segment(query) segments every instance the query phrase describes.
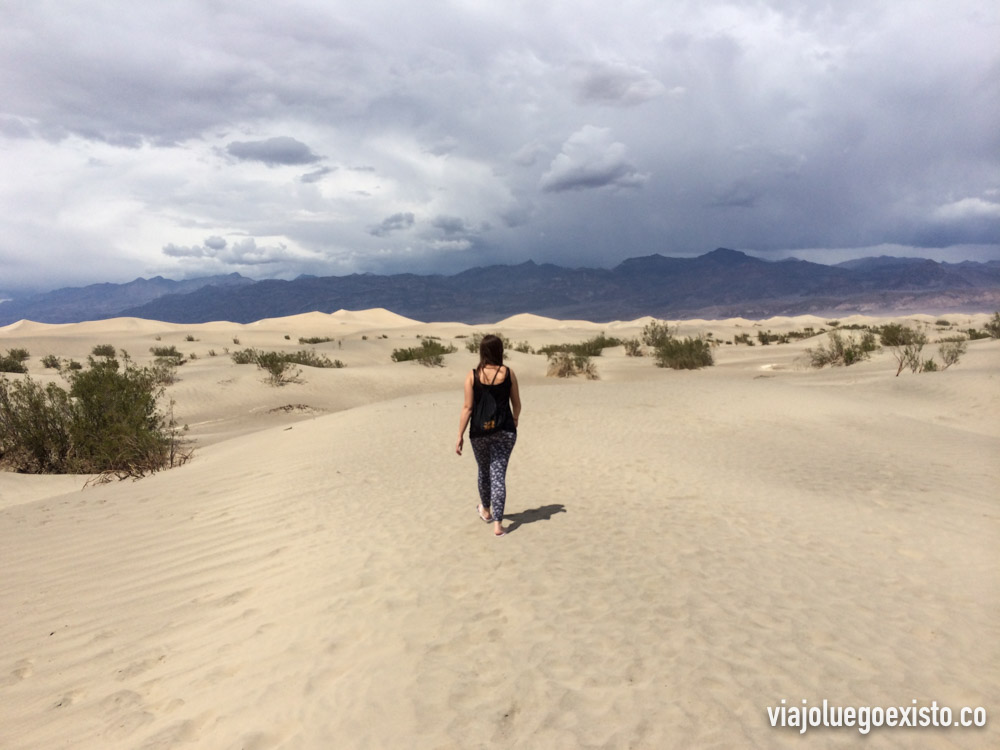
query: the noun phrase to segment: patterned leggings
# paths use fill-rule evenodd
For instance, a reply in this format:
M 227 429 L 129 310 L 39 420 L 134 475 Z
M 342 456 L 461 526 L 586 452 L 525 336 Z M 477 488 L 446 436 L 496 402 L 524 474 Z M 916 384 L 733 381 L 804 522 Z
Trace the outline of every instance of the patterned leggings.
M 469 439 L 478 465 L 478 488 L 481 502 L 484 508 L 490 510 L 493 521 L 502 521 L 504 511 L 506 495 L 505 478 L 508 462 L 516 441 L 516 433 L 499 430 L 489 435 Z

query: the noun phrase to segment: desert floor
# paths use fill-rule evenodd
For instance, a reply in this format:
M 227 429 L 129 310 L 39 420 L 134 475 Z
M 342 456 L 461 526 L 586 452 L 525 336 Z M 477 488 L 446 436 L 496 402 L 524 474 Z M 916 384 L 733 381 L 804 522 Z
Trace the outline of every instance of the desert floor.
M 647 320 L 602 324 L 517 316 L 490 326 L 414 322 L 381 310 L 298 316 L 243 325 L 222 322 L 186 326 L 131 319 L 64 325 L 20 323 L 0 329 L 0 349 L 28 348 L 30 376 L 43 383 L 61 378 L 40 364 L 45 354 L 85 361 L 95 344 L 112 344 L 146 364 L 150 347 L 174 345 L 191 356 L 167 392 L 196 447 L 188 464 L 141 479 L 85 487 L 88 477 L 0 474 L 0 747 L 10 750 L 70 748 L 318 748 L 680 748 L 1000 747 L 1000 340 L 973 340 L 961 362 L 942 372 L 899 375 L 889 351 L 850 367 L 812 369 L 804 353 L 827 336 L 778 345 L 719 344 L 714 368 L 674 372 L 611 347 L 596 359 L 599 380 L 547 378 L 544 355 L 509 352 L 525 404 L 508 477 L 508 535 L 496 540 L 476 515 L 476 466 L 470 449 L 454 454 L 464 376 L 478 361 L 463 345 L 475 331 L 497 331 L 534 347 L 606 335 L 637 337 Z M 866 738 L 851 728 L 771 728 L 767 708 L 784 705 L 917 706 L 982 707 L 990 714 L 985 728 L 874 728 Z M 300 382 L 274 388 L 253 365 L 235 365 L 225 353 L 250 346 L 265 350 L 312 348 L 346 364 L 342 369 L 303 368 Z M 731 341 L 735 334 L 829 328 L 825 318 L 681 322 L 678 333 Z M 390 360 L 394 348 L 417 346 L 428 335 L 458 346 L 440 368 Z M 950 315 L 947 330 L 928 314 L 901 318 L 936 339 L 985 322 L 988 316 Z M 301 348 L 299 336 L 335 340 Z M 887 319 L 849 317 L 841 326 Z

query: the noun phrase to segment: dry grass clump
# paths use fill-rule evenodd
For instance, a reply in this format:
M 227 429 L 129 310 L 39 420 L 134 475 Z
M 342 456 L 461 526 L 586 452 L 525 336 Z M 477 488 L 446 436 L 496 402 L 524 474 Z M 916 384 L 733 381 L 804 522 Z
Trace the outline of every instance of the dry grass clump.
M 261 351 L 251 347 L 229 354 L 235 364 L 254 364 L 267 373 L 267 382 L 275 386 L 280 386 L 294 382 L 300 382 L 301 369 L 294 365 L 321 368 L 344 368 L 344 363 L 339 360 L 331 360 L 326 356 L 311 350 L 302 350 L 295 352 Z
M 425 366 L 443 366 L 443 355 L 455 352 L 457 348 L 451 344 L 445 345 L 434 339 L 423 339 L 419 347 L 395 349 L 392 353 L 391 358 L 394 362 L 415 361 Z
M 577 354 L 567 351 L 553 351 L 547 355 L 549 363 L 547 373 L 547 377 L 559 377 L 564 378 L 582 375 L 591 381 L 599 378 L 595 365 L 591 361 L 589 356 L 582 354 Z
M 828 365 L 835 366 L 849 366 L 870 358 L 871 352 L 876 351 L 877 347 L 874 333 L 870 331 L 864 331 L 859 339 L 853 334 L 846 337 L 838 330 L 828 332 L 828 347 L 821 343 L 814 349 L 805 350 L 813 367 L 820 368 Z

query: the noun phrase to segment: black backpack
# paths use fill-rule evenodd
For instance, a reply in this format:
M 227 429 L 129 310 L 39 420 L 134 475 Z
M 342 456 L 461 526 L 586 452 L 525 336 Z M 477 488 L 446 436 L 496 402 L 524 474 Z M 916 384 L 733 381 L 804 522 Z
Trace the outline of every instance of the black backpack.
M 481 383 L 484 387 L 481 391 L 479 399 L 474 406 L 471 423 L 478 433 L 491 433 L 499 427 L 502 417 L 500 405 L 496 401 L 490 391 Z M 494 383 L 499 372 L 499 368 L 490 384 Z

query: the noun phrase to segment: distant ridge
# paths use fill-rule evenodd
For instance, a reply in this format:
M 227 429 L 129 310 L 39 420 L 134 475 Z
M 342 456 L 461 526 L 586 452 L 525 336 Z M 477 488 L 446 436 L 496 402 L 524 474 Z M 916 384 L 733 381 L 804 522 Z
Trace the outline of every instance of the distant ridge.
M 612 269 L 566 268 L 550 264 L 525 263 L 472 268 L 450 276 L 405 274 L 387 275 L 363 274 L 324 277 L 302 276 L 292 281 L 268 280 L 254 282 L 237 274 L 183 282 L 139 279 L 126 285 L 100 285 L 36 296 L 29 301 L 0 303 L 0 326 L 26 317 L 41 322 L 64 322 L 128 316 L 178 323 L 197 323 L 221 320 L 243 323 L 316 311 L 326 313 L 380 307 L 414 320 L 483 323 L 525 313 L 552 318 L 602 322 L 650 316 L 673 318 L 769 317 L 774 315 L 929 312 L 991 312 L 1000 308 L 1000 261 L 951 263 L 911 258 L 865 258 L 831 266 L 799 260 L 766 261 L 732 249 L 720 248 L 695 258 L 676 258 L 657 254 L 627 259 Z M 150 296 L 144 300 L 126 299 L 141 292 Z
M 218 287 L 231 287 L 254 283 L 252 279 L 234 273 L 227 275 L 212 276 L 180 281 L 176 281 L 157 276 L 149 279 L 139 278 L 125 284 L 103 283 L 80 287 L 64 288 L 45 293 L 32 295 L 20 300 L 10 300 L 0 303 L 0 325 L 6 325 L 24 319 L 47 323 L 69 323 L 120 317 L 125 309 L 145 304 L 165 295 L 190 293 L 209 286 Z

